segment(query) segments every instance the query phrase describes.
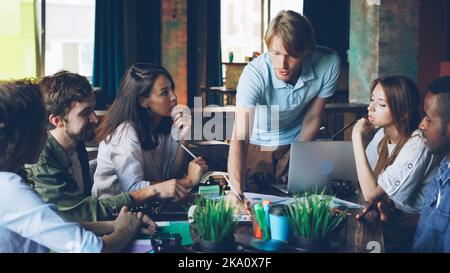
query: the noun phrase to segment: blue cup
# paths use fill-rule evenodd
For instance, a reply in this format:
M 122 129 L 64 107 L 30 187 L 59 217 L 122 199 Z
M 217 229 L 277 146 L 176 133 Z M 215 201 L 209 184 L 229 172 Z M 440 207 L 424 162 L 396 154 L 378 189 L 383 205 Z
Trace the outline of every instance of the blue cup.
M 271 239 L 287 242 L 288 242 L 290 233 L 290 229 L 288 219 L 286 215 L 285 210 L 286 206 L 284 205 L 274 205 L 270 207 L 270 214 L 269 218 L 270 218 Z

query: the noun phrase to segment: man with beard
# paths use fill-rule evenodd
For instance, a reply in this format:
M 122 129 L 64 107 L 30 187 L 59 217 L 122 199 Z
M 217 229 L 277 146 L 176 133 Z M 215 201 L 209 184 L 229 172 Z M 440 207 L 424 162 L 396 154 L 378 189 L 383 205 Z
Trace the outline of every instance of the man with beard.
M 123 206 L 131 207 L 143 204 L 153 199 L 159 199 L 163 195 L 169 199 L 176 200 L 182 198 L 176 190 L 174 185 L 172 189 L 166 189 L 165 193 L 148 187 L 132 193 L 126 193 L 106 198 L 98 199 L 90 196 L 93 183 L 90 174 L 88 156 L 83 142 L 93 140 L 98 123 L 97 117 L 94 111 L 95 101 L 91 85 L 85 77 L 65 71 L 61 71 L 51 76 L 44 77 L 40 82 L 40 86 L 48 116 L 49 137 L 37 163 L 27 167 L 27 172 L 30 179 L 34 181 L 36 190 L 46 202 L 56 204 L 61 214 L 70 221 L 96 221 L 113 219 Z
M 444 157 L 441 162 L 439 167 L 426 191 L 424 204 L 420 212 L 420 218 L 417 226 L 412 248 L 412 252 L 443 252 L 450 253 L 450 159 L 450 113 L 449 109 L 450 101 L 450 75 L 433 80 L 428 86 L 429 92 L 425 95 L 424 108 L 425 115 L 418 127 L 423 131 L 426 140 L 425 144 L 432 153 Z M 389 221 L 390 215 L 389 205 L 382 201 L 373 201 L 356 216 L 357 219 L 361 219 L 370 211 L 374 209 L 378 209 L 382 221 L 386 223 Z
M 444 156 L 439 168 L 434 177 L 432 183 L 428 186 L 424 204 L 416 231 L 413 247 L 413 252 L 450 252 L 450 179 L 450 113 L 449 109 L 450 103 L 450 76 L 446 76 L 437 79 L 431 82 L 428 86 L 429 91 L 425 98 L 424 106 L 425 116 L 419 126 L 426 138 L 426 144 L 432 153 Z

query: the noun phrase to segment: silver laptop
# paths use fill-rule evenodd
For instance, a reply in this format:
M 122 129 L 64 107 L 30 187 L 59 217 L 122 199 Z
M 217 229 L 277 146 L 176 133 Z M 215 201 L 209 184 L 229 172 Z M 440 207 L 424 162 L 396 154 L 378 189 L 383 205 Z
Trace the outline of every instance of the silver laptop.
M 285 193 L 294 193 L 315 190 L 320 191 L 326 187 L 331 190 L 331 181 L 339 179 L 342 180 L 349 180 L 356 184 L 357 182 L 357 176 L 353 150 L 351 141 L 314 141 L 310 142 L 295 142 L 291 144 L 288 183 L 287 185 L 273 184 L 274 187 Z

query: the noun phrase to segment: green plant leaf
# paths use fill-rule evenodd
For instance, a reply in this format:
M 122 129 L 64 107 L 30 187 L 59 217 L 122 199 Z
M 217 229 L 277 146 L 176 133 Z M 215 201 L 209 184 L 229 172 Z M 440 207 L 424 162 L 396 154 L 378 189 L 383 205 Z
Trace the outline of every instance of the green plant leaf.
M 301 237 L 313 239 L 325 239 L 329 237 L 331 233 L 343 220 L 346 216 L 346 212 L 336 215 L 330 213 L 330 205 L 333 197 L 321 194 L 314 193 L 314 194 L 305 193 L 303 197 L 296 196 L 295 201 L 288 205 L 286 212 L 290 226 L 296 235 Z

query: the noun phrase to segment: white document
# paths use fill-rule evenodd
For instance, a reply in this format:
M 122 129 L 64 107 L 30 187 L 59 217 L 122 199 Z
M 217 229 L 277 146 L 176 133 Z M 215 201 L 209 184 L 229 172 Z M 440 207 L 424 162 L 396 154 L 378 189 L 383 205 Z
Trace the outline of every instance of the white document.
M 264 200 L 266 200 L 270 201 L 272 205 L 279 204 L 288 204 L 294 201 L 294 198 L 276 196 L 274 195 L 259 194 L 257 193 L 245 192 L 244 195 L 251 203 L 252 207 L 255 204 L 260 203 Z
M 358 204 L 348 201 L 334 197 L 332 201 L 332 203 L 336 206 L 344 206 L 350 209 L 359 209 L 364 208 L 364 206 L 359 204 Z

